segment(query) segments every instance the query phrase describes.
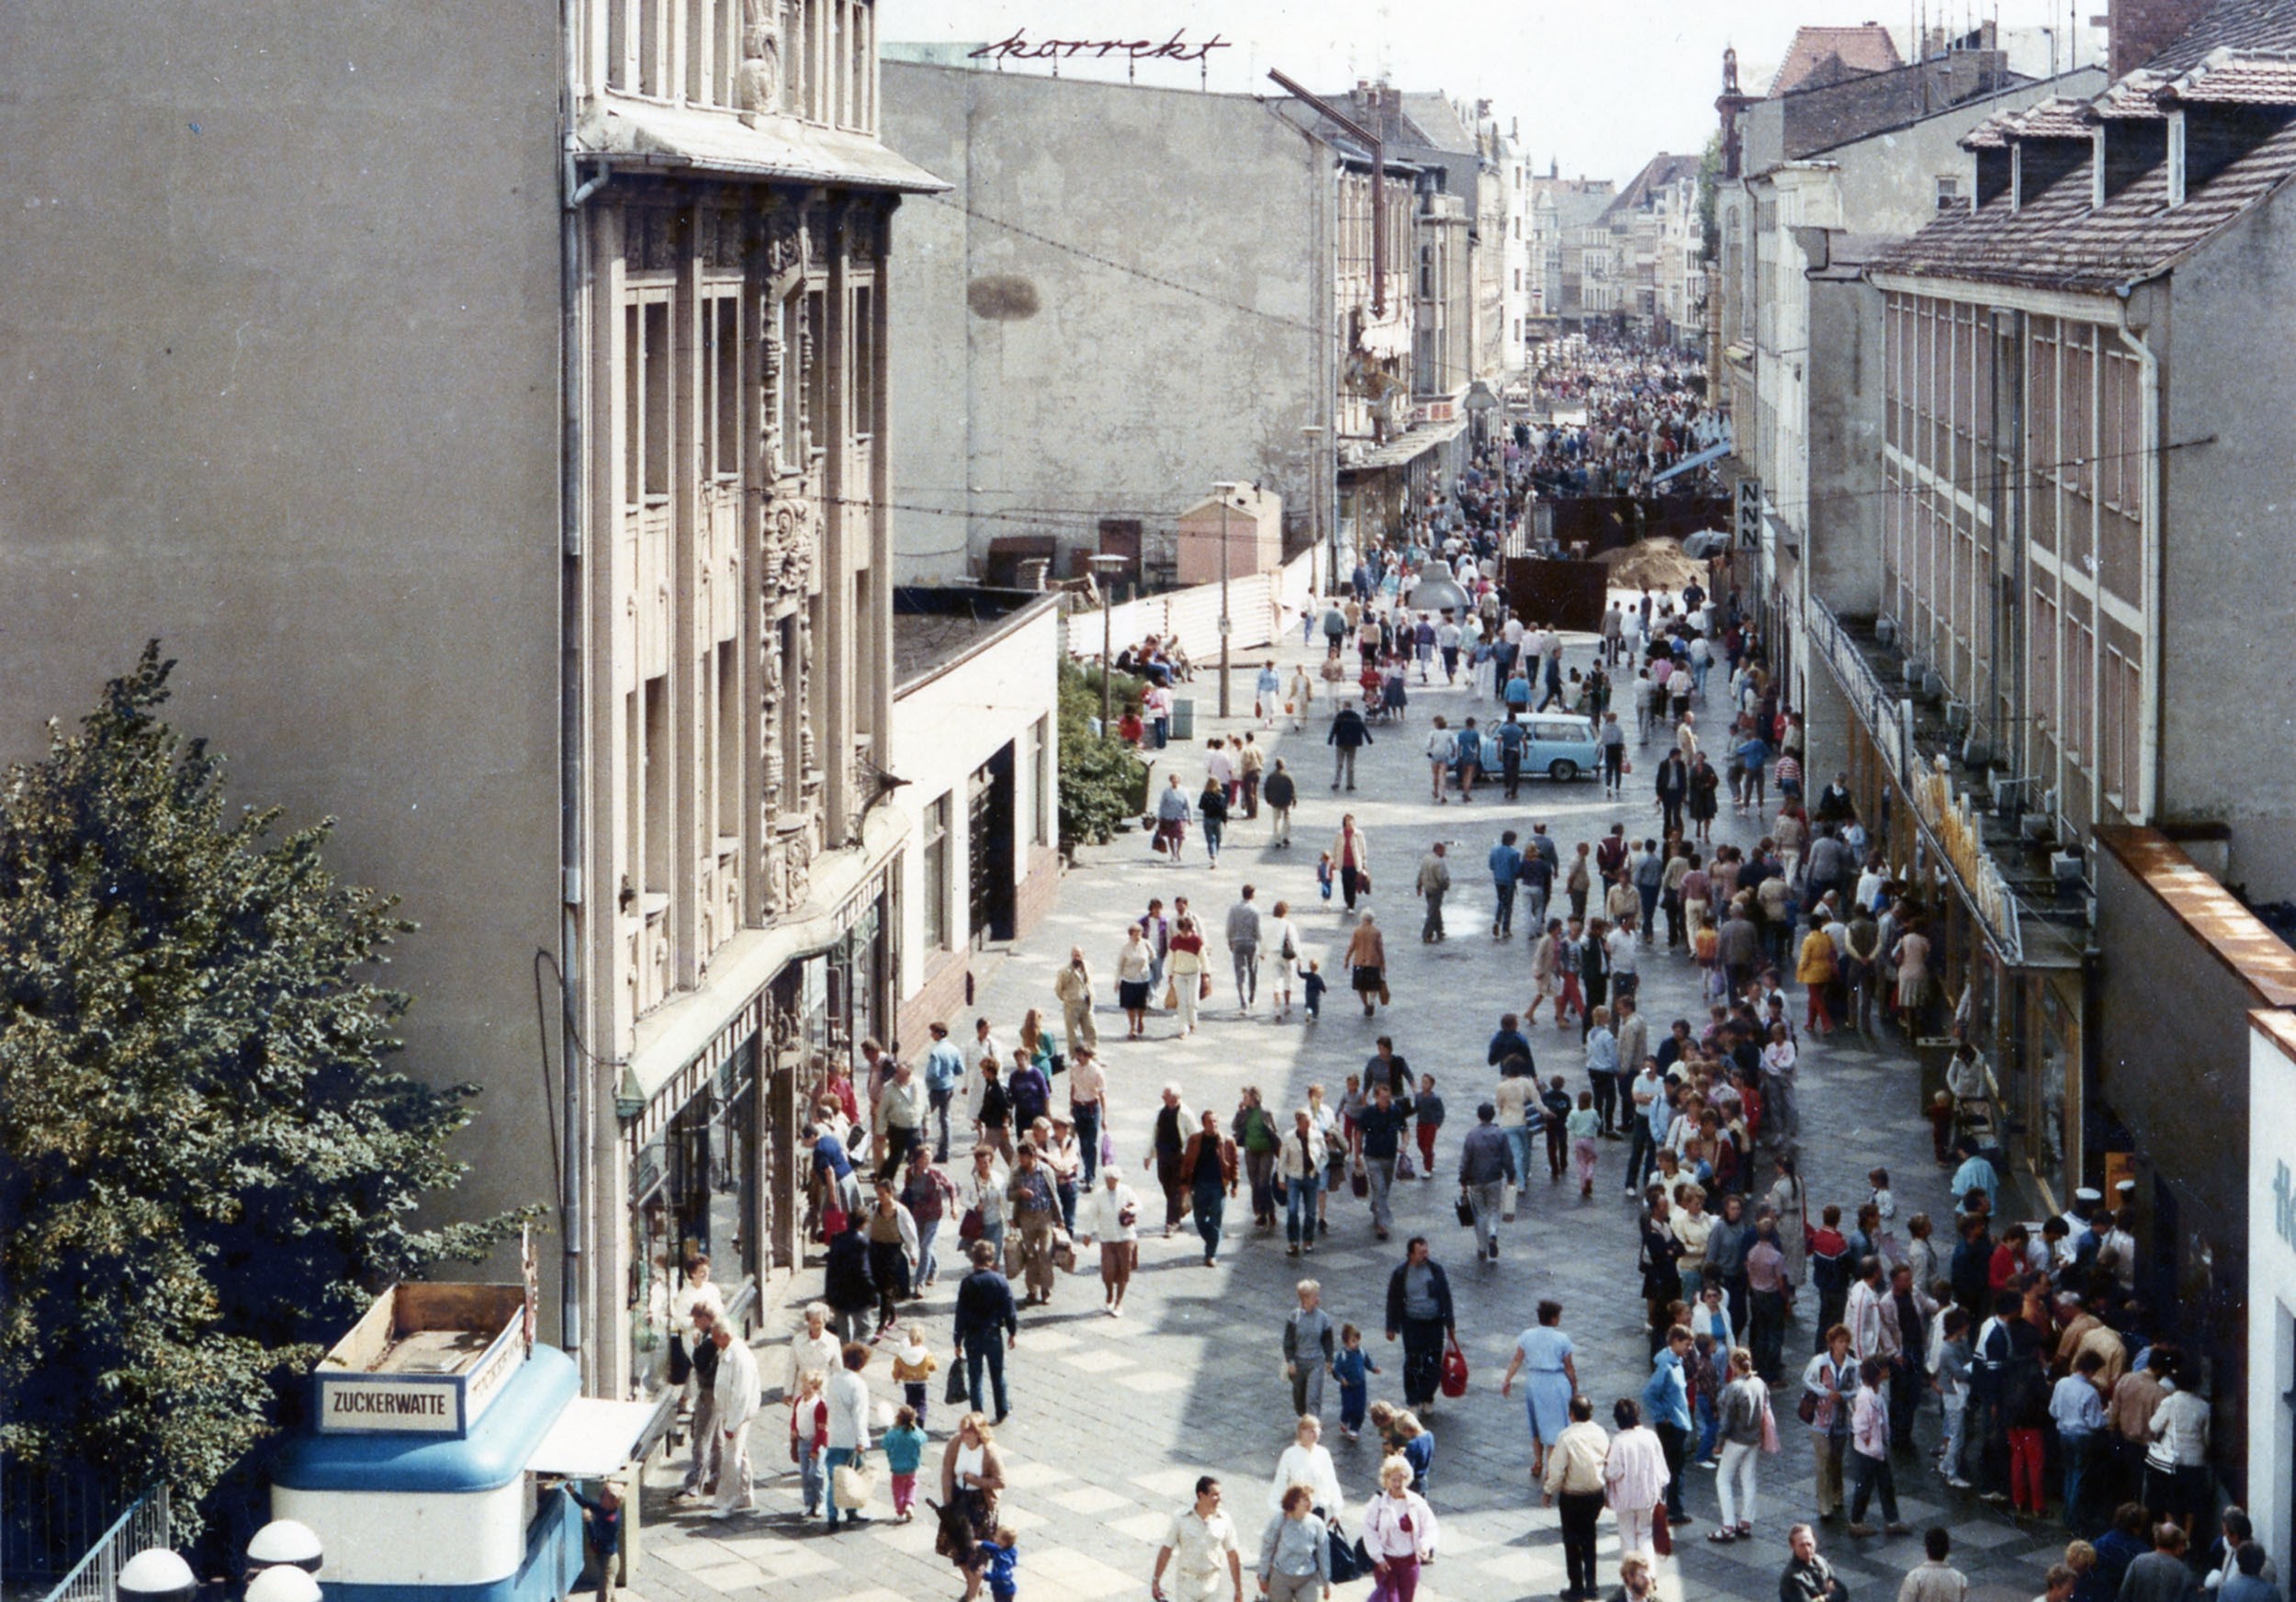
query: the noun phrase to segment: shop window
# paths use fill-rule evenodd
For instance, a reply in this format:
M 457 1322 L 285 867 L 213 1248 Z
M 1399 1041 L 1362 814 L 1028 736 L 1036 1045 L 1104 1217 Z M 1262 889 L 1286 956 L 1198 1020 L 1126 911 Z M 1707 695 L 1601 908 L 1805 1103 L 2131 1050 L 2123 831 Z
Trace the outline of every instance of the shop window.
M 670 1379 L 672 1296 L 692 1258 L 708 1257 L 712 1278 L 728 1302 L 760 1271 L 756 1094 L 758 1044 L 754 1035 L 741 1044 L 714 1076 L 636 1155 L 630 1179 L 633 1201 L 630 1308 L 634 1362 L 639 1386 L 658 1394 Z
M 925 818 L 924 838 L 920 856 L 920 910 L 922 917 L 921 939 L 928 952 L 946 949 L 950 942 L 949 838 L 951 815 L 951 797 L 945 794 L 928 807 Z

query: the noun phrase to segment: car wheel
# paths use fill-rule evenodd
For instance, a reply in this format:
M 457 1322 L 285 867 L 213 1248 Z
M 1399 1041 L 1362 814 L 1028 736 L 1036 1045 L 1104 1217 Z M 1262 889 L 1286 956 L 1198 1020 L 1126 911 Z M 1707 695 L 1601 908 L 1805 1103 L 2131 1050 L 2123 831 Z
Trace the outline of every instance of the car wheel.
M 1560 782 L 1568 782 L 1576 779 L 1580 771 L 1576 763 L 1567 759 L 1558 759 L 1549 765 L 1548 773 L 1551 779 Z

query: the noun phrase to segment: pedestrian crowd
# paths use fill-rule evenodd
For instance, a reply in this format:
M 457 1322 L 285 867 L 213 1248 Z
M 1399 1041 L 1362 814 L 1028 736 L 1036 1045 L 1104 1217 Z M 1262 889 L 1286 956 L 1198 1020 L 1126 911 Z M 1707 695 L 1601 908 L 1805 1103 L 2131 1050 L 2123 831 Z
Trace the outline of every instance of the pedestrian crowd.
M 1150 846 L 1177 868 L 1192 825 L 1215 871 L 1226 829 L 1267 813 L 1266 846 L 1289 848 L 1300 786 L 1255 733 L 1303 729 L 1321 697 L 1337 793 L 1422 686 L 1475 712 L 1429 719 L 1430 805 L 1472 804 L 1480 784 L 1519 797 L 1524 722 L 1556 706 L 1585 716 L 1605 789 L 1650 808 L 1652 822 L 1566 843 L 1537 818 L 1481 845 L 1439 839 L 1390 870 L 1351 808 L 1285 892 L 1154 896 L 1102 951 L 1077 947 L 1018 1026 L 936 1024 L 917 1058 L 866 1042 L 862 1084 L 829 1069 L 804 1134 L 811 1177 L 805 1231 L 824 1253 L 824 1290 L 793 1344 L 782 1392 L 807 1514 L 852 1520 L 880 1452 L 898 1517 L 910 1517 L 935 1406 L 956 1412 L 939 1461 L 938 1549 L 962 1572 L 967 1595 L 1011 1596 L 1021 1566 L 996 1438 L 1026 1379 L 1006 1371 L 1030 1314 L 1096 1266 L 1107 1316 L 1121 1318 L 1143 1234 L 1194 1237 L 1206 1268 L 1241 1248 L 1299 1258 L 1296 1303 L 1267 1339 L 1296 1418 L 1255 1542 L 1218 1478 L 1203 1476 L 1157 1546 L 1152 1594 L 1199 1602 L 1259 1590 L 1289 1602 L 1367 1572 L 1380 1598 L 1407 1602 L 1442 1546 L 1430 1495 L 1443 1408 L 1473 1391 L 1451 1280 L 1463 1257 L 1483 1276 L 1608 1189 L 1635 1219 L 1632 1279 L 1649 1362 L 1634 1374 L 1586 1373 L 1564 1303 L 1540 1299 L 1494 1388 L 1524 1404 L 1532 1491 L 1559 1513 L 1569 1602 L 1602 1596 L 1595 1531 L 1605 1510 L 1619 1529 L 1615 1596 L 1640 1602 L 1685 1528 L 1687 1475 L 1711 1470 L 1720 1507 L 1706 1541 L 1780 1541 L 1780 1602 L 1848 1602 L 1814 1531 L 1835 1523 L 1853 1541 L 1905 1533 L 1898 1487 L 1921 1474 L 2036 1518 L 2055 1508 L 2075 1541 L 2047 1580 L 2049 1602 L 2186 1602 L 2185 1544 L 2212 1510 L 2203 1375 L 2135 1293 L 2137 1246 L 2115 1209 L 2089 1191 L 2038 1228 L 2006 1221 L 1989 1079 L 1973 1047 L 1959 1048 L 1930 1114 L 1951 1213 L 1900 1210 L 1884 1168 L 1850 1192 L 1811 1197 L 1804 1167 L 1802 1090 L 1836 1035 L 1925 1034 L 1941 1016 L 1924 897 L 1891 874 L 1842 774 L 1809 795 L 1800 717 L 1766 666 L 1765 641 L 1727 580 L 1618 602 L 1590 645 L 1511 615 L 1485 566 L 1514 468 L 1504 462 L 1365 558 L 1345 592 L 1304 618 L 1326 647 L 1320 674 L 1255 669 L 1255 729 L 1206 741 L 1202 785 L 1174 771 L 1149 811 Z M 1494 952 L 1523 933 L 1523 1003 L 1493 1019 L 1483 1064 L 1412 1061 L 1408 1033 L 1390 1021 L 1358 1060 L 1323 1016 L 1326 955 L 1370 1019 L 1395 1001 L 1377 896 L 1419 901 L 1424 942 L 1454 938 L 1446 908 L 1482 863 Z M 1201 1107 L 1183 1077 L 1162 1078 L 1143 1145 L 1120 1150 L 1111 1128 L 1105 1049 L 1212 1029 L 1221 1015 L 1312 1027 L 1328 1070 L 1289 1107 L 1260 1083 Z M 1540 437 L 1525 471 L 1649 469 L 1698 443 L 1702 416 L 1674 357 L 1589 345 L 1557 389 L 1593 408 L 1593 446 Z M 726 1427 L 757 1410 L 703 1261 L 675 1295 L 694 1450 L 689 1492 L 747 1506 L 750 1473 Z M 1310 1263 L 1334 1237 L 1392 1243 L 1398 1198 L 1440 1179 L 1463 1232 L 1457 1255 L 1413 1232 L 1379 1274 L 1325 1284 Z M 1151 679 L 1136 737 L 1159 745 L 1182 660 L 1154 640 L 1118 664 Z M 2228 1522 L 2212 1558 L 2226 1602 L 2268 1602 L 2259 1551 Z M 1899 1602 L 1964 1602 L 1946 1530 L 1930 1529 Z M 1779 1510 L 1761 1481 L 1795 1433 L 1812 1454 L 1817 1506 Z M 953 1226 L 959 1285 L 944 1342 L 916 1315 Z M 886 1354 L 904 1401 L 894 1427 L 872 1444 L 862 1371 Z M 1695 977 L 1698 1005 L 1663 1021 L 1643 1008 L 1643 980 L 1665 965 Z M 1331 1404 L 1339 1438 L 1379 1449 L 1354 1507 L 1322 1432 Z M 1458 590 L 1460 605 L 1413 608 L 1403 599 L 1433 577 Z M 1752 846 L 1714 841 L 1725 798 Z

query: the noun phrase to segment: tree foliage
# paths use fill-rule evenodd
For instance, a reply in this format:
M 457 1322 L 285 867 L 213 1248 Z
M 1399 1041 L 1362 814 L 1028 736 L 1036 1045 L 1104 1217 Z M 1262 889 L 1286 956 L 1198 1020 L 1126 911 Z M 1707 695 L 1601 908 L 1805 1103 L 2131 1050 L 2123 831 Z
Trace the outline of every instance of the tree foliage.
M 0 788 L 0 1446 L 25 1461 L 87 1471 L 125 1491 L 165 1481 L 187 1506 L 277 1426 L 311 1360 L 388 1285 L 448 1259 L 475 1260 L 518 1224 L 515 1216 L 433 1229 L 413 1228 L 413 1210 L 460 1179 L 446 1142 L 467 1120 L 475 1086 L 438 1090 L 384 1069 L 410 998 L 363 978 L 411 929 L 389 897 L 338 882 L 321 860 L 332 824 L 280 834 L 277 811 L 228 807 L 220 758 L 159 720 L 172 667 L 153 643 L 72 734 L 52 724 L 46 758 L 11 768 Z
M 1717 212 L 1718 191 L 1724 162 L 1722 137 L 1718 130 L 1711 135 L 1702 154 L 1696 186 L 1696 205 L 1700 229 L 1702 257 L 1710 268 L 1719 261 L 1720 234 Z
M 1059 832 L 1063 846 L 1105 842 L 1123 818 L 1138 816 L 1145 804 L 1147 767 L 1131 747 L 1110 730 L 1095 737 L 1090 726 L 1099 716 L 1101 669 L 1064 661 L 1060 675 Z M 1138 704 L 1145 687 L 1142 681 L 1118 671 L 1110 685 L 1113 714 Z

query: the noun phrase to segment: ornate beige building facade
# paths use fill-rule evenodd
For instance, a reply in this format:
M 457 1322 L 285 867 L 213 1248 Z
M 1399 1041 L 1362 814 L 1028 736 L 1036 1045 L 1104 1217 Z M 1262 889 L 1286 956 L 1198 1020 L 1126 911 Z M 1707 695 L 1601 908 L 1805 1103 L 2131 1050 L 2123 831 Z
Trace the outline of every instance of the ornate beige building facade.
M 600 1330 L 591 1379 L 602 1392 L 652 1394 L 667 1353 L 667 1293 L 687 1255 L 707 1252 L 721 1283 L 764 1288 L 800 1258 L 802 1134 L 831 1060 L 855 1067 L 865 1038 L 891 1039 L 897 970 L 896 857 L 906 829 L 888 795 L 893 679 L 886 357 L 892 216 L 903 193 L 940 186 L 879 143 L 873 6 L 850 0 L 595 0 L 579 44 L 587 85 L 575 117 L 581 534 L 569 575 L 580 639 L 581 847 L 570 900 L 581 1035 L 602 1070 L 591 1083 L 586 1302 Z

